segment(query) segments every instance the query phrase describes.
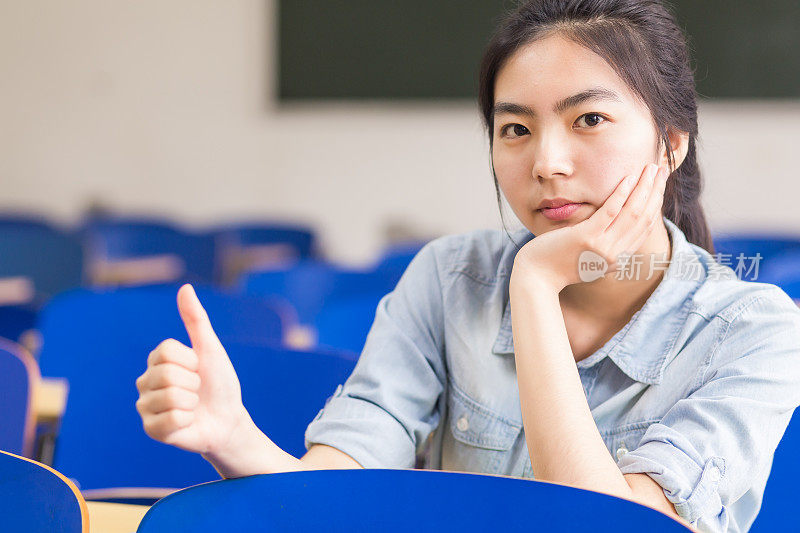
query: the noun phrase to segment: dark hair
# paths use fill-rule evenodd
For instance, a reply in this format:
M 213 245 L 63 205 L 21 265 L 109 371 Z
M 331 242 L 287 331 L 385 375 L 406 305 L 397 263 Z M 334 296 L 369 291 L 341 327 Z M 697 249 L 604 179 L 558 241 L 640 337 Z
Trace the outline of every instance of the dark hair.
M 666 187 L 662 213 L 684 232 L 688 240 L 714 254 L 711 235 L 700 200 L 702 181 L 697 161 L 696 146 L 698 133 L 696 91 L 685 37 L 669 10 L 658 0 L 531 0 L 523 3 L 501 21 L 484 54 L 480 69 L 478 101 L 489 137 L 490 152 L 493 146 L 493 113 L 495 81 L 498 73 L 510 56 L 523 46 L 555 32 L 589 49 L 605 59 L 634 92 L 640 96 L 651 112 L 658 133 L 660 146 L 666 147 L 670 168 L 675 166 L 668 131 L 685 132 L 689 134 L 688 152 L 681 166 L 671 174 Z M 500 194 L 497 178 L 492 164 L 492 172 L 499 202 Z

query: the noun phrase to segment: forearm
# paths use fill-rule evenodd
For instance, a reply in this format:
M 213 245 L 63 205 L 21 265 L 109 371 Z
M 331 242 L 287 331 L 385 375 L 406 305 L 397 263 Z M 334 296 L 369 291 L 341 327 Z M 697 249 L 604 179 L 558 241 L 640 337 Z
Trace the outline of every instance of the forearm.
M 347 454 L 333 447 L 319 444 L 314 444 L 309 449 L 307 453 L 300 459 L 303 470 L 331 469 L 358 469 L 363 468 L 360 464 Z
M 232 437 L 226 450 L 216 453 L 203 454 L 203 457 L 211 463 L 223 478 L 234 478 L 260 474 L 312 470 L 361 468 L 360 464 L 343 452 L 330 446 L 314 444 L 302 458 L 298 459 L 281 449 L 250 421 L 242 424 Z
M 223 478 L 237 478 L 251 475 L 295 471 L 303 469 L 300 460 L 285 452 L 270 440 L 252 421 L 248 420 L 239 425 L 233 433 L 226 446 L 222 449 L 203 454 L 204 458 L 209 461 Z
M 557 482 L 628 498 L 632 496 L 631 488 L 611 457 L 600 435 L 589 408 L 569 342 L 557 291 L 532 279 L 527 279 L 523 282 L 512 283 L 511 306 L 517 375 L 525 434 L 535 479 Z

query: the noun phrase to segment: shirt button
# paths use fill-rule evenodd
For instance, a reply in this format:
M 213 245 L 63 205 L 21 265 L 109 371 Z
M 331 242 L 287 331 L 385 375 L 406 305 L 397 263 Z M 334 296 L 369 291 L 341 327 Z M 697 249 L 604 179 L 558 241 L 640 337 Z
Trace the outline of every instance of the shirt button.
M 457 421 L 456 425 L 458 430 L 464 432 L 468 430 L 469 428 L 469 424 L 468 420 L 465 416 L 461 416 Z
M 720 480 L 721 478 L 721 473 L 718 467 L 712 467 L 709 472 L 709 478 L 712 482 L 716 482 Z
M 616 452 L 616 456 L 617 460 L 620 460 L 624 455 L 628 453 L 628 449 L 623 445 L 618 448 Z

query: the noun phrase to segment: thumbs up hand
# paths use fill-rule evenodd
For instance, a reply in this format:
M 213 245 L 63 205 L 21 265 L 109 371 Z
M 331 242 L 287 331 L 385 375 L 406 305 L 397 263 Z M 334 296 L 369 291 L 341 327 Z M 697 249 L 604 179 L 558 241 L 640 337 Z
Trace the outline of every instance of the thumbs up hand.
M 191 285 L 184 285 L 178 292 L 178 308 L 192 344 L 191 348 L 173 339 L 164 340 L 149 354 L 146 372 L 135 381 L 140 394 L 136 407 L 141 416 L 145 432 L 155 440 L 197 453 L 214 455 L 231 447 L 231 440 L 245 432 L 258 431 L 242 403 L 240 383 L 228 356 L 213 329 L 208 316 Z

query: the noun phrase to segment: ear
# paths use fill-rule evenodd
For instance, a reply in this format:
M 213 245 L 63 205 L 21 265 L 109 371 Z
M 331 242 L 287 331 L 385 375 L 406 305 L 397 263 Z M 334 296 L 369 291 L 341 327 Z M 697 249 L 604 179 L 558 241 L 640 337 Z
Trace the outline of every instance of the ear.
M 683 132 L 669 129 L 668 135 L 672 150 L 672 154 L 675 166 L 672 170 L 673 172 L 680 167 L 687 155 L 689 146 L 689 135 L 687 132 Z M 662 146 L 660 160 L 660 164 L 666 166 L 668 163 L 667 150 Z

